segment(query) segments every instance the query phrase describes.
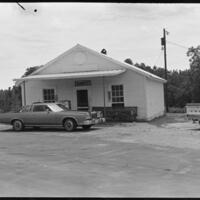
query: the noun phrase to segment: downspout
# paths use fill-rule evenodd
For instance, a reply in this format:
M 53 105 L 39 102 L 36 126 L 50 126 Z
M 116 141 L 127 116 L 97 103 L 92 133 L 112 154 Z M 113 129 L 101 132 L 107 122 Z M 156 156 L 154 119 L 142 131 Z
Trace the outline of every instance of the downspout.
M 105 77 L 104 76 L 102 77 L 103 83 L 103 106 L 104 108 L 103 109 L 104 117 L 106 117 L 106 108 L 105 95 Z

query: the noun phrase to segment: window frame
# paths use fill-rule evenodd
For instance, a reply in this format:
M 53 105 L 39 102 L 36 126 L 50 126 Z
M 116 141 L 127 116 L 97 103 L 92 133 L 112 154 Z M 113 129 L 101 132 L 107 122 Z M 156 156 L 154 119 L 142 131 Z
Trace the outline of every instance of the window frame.
M 114 84 L 116 85 L 111 85 L 111 99 L 112 107 L 115 108 L 120 108 L 124 107 L 124 85 L 122 84 L 116 84 L 118 85 Z
M 42 89 L 43 101 L 45 103 L 52 103 L 56 102 L 56 92 L 55 88 L 44 88 Z M 51 91 L 49 90 L 53 90 L 53 95 L 51 94 L 45 94 L 47 95 L 44 94 L 46 90 L 47 91 Z M 49 96 L 52 95 L 52 96 L 50 99 Z M 45 99 L 45 96 L 49 98 Z

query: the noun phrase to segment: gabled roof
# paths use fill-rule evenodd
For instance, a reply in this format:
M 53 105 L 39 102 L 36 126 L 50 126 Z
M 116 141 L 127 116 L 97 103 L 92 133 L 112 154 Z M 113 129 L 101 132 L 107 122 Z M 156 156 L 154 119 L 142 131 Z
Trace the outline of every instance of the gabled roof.
M 35 75 L 49 66 L 61 58 L 67 55 L 77 48 L 83 50 L 87 51 L 91 53 L 101 57 L 114 63 L 126 69 L 129 69 L 135 71 L 135 72 L 147 77 L 154 80 L 164 83 L 166 82 L 166 80 L 149 72 L 148 72 L 137 67 L 124 62 L 121 62 L 106 55 L 98 52 L 82 45 L 78 44 L 76 45 L 70 49 L 66 51 L 62 54 L 57 57 L 44 65 L 40 68 L 35 71 L 31 74 L 29 75 Z

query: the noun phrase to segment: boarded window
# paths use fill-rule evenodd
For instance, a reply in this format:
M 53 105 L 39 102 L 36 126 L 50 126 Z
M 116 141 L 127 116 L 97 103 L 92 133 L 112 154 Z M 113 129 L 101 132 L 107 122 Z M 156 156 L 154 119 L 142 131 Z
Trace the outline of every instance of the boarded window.
M 55 90 L 53 89 L 43 89 L 43 98 L 44 102 L 55 102 Z
M 115 108 L 119 108 L 124 107 L 124 98 L 123 85 L 112 85 L 112 107 Z

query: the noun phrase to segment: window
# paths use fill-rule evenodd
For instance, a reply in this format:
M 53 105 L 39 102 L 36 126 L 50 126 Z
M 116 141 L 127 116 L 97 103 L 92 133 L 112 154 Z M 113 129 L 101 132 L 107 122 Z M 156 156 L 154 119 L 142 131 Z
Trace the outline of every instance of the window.
M 43 98 L 44 102 L 55 102 L 55 90 L 53 89 L 43 89 Z
M 112 85 L 112 107 L 115 108 L 119 108 L 124 107 L 124 98 L 123 89 L 123 85 Z
M 34 105 L 33 110 L 33 112 L 44 112 L 48 110 L 51 111 L 51 109 L 46 105 Z

